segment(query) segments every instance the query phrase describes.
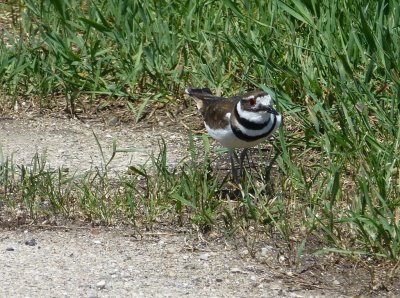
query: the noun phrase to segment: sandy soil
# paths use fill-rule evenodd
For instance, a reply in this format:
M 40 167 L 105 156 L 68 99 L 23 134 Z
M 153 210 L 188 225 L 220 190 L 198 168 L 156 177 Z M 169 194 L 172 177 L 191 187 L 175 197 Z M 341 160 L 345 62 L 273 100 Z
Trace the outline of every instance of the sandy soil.
M 65 228 L 54 230 L 34 230 L 0 231 L 0 263 L 3 264 L 0 273 L 0 297 L 325 297 L 346 297 L 338 291 L 318 288 L 304 290 L 301 282 L 293 282 L 293 274 L 290 269 L 278 270 L 267 266 L 258 260 L 243 256 L 236 250 L 228 245 L 213 242 L 195 248 L 184 235 L 169 233 L 149 233 L 140 240 L 131 236 L 128 230 L 74 229 Z M 268 254 L 274 254 L 267 247 L 264 251 L 264 258 L 268 259 Z M 286 285 L 287 281 L 291 281 L 291 285 Z
M 104 164 L 101 151 L 103 151 L 106 163 L 111 158 L 112 154 L 113 141 L 115 141 L 118 149 L 126 149 L 133 152 L 118 152 L 109 165 L 109 171 L 116 173 L 124 173 L 130 164 L 144 164 L 152 153 L 158 152 L 159 142 L 162 138 L 166 140 L 169 162 L 172 166 L 181 159 L 181 145 L 186 144 L 186 135 L 177 133 L 161 126 L 155 128 L 150 126 L 146 127 L 123 124 L 116 125 L 104 124 L 97 121 L 82 121 L 75 119 L 64 119 L 49 117 L 32 117 L 30 118 L 6 118 L 0 119 L 0 146 L 4 157 L 12 158 L 14 164 L 32 165 L 32 159 L 36 153 L 45 158 L 49 167 L 55 169 L 62 167 L 72 173 L 85 171 L 89 169 L 102 168 Z M 97 143 L 96 137 L 100 143 L 101 149 Z

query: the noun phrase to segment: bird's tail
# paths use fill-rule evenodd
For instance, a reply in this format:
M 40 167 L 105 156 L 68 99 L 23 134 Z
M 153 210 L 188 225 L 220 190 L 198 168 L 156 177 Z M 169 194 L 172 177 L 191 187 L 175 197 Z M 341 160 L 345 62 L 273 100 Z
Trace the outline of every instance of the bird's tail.
M 197 88 L 187 87 L 184 92 L 191 96 L 202 95 L 212 95 L 212 93 L 210 89 L 208 88 Z
M 192 97 L 195 100 L 197 108 L 201 111 L 203 111 L 204 105 L 204 100 L 208 100 L 214 98 L 214 96 L 209 88 L 196 88 L 188 87 L 185 89 L 185 93 Z

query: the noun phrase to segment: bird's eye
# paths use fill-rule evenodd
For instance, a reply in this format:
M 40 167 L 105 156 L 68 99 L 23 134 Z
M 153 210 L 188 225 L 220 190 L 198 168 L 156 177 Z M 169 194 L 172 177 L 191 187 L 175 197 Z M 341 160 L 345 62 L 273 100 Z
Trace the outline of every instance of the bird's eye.
M 249 98 L 249 102 L 251 106 L 254 106 L 256 103 L 256 99 L 255 98 L 251 98 L 250 100 Z

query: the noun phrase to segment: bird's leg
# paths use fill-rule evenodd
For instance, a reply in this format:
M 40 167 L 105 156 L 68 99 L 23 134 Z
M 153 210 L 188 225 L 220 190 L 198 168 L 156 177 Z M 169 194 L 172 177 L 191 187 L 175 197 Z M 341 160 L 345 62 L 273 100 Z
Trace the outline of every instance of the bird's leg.
M 240 156 L 240 175 L 243 179 L 244 172 L 244 168 L 243 166 L 245 158 L 246 158 L 248 149 L 246 148 L 244 148 L 241 153 Z
M 239 183 L 239 179 L 237 170 L 235 166 L 234 157 L 235 157 L 235 153 L 234 149 L 229 149 L 229 151 L 231 166 L 232 176 L 235 183 Z

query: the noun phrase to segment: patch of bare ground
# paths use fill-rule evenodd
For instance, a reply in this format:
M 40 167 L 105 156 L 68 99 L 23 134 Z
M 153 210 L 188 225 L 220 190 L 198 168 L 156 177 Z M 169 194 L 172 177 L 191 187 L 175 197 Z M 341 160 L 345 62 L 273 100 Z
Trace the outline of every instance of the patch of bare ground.
M 290 264 L 277 243 L 271 241 L 259 241 L 255 249 L 254 257 L 250 257 L 248 249 L 219 237 L 215 238 L 177 229 L 166 229 L 150 232 L 145 232 L 140 236 L 129 229 L 120 227 L 107 228 L 78 226 L 50 227 L 42 228 L 26 226 L 15 230 L 0 230 L 0 261 L 3 265 L 0 275 L 1 282 L 0 297 L 41 297 L 58 296 L 81 297 L 113 297 L 117 296 L 142 297 L 317 297 L 399 297 L 399 283 L 388 283 L 390 273 L 383 268 L 367 262 L 352 263 L 334 256 L 306 258 L 304 264 L 298 268 Z
M 187 144 L 187 131 L 178 120 L 168 116 L 170 114 L 158 115 L 152 115 L 151 120 L 144 123 L 134 124 L 132 114 L 122 109 L 115 108 L 111 110 L 107 109 L 100 111 L 95 115 L 91 112 L 78 114 L 78 117 L 71 117 L 63 112 L 44 114 L 28 107 L 22 113 L 4 113 L 0 118 L 0 144 L 4 157 L 12 158 L 13 163 L 19 165 L 28 165 L 32 163 L 32 159 L 36 154 L 45 159 L 49 167 L 54 169 L 61 168 L 71 173 L 78 173 L 91 169 L 102 168 L 112 158 L 114 141 L 117 150 L 127 151 L 117 153 L 107 168 L 112 172 L 121 174 L 126 172 L 130 165 L 140 165 L 145 163 L 152 154 L 157 154 L 161 140 L 165 141 L 169 158 L 168 162 L 172 166 L 179 162 L 186 153 L 185 149 Z M 157 109 L 155 108 L 148 113 L 154 114 Z

